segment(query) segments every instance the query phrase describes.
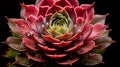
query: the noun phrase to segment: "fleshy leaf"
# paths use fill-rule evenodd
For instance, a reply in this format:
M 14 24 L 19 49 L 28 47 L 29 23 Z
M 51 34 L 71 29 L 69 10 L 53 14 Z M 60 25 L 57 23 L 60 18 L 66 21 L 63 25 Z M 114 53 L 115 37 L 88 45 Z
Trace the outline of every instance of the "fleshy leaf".
M 27 18 L 28 23 L 27 21 L 29 28 L 30 26 L 31 30 L 35 31 L 36 33 L 37 31 L 37 26 L 36 28 L 37 22 L 37 18 L 35 16 L 31 15 Z
M 108 14 L 104 15 L 94 15 L 94 17 L 92 21 L 90 22 L 93 24 L 97 23 L 101 23 L 105 24 L 105 21 L 106 17 Z
M 102 58 L 103 57 L 99 54 L 95 54 L 89 53 L 84 57 L 84 60 L 80 61 L 84 64 L 90 66 L 103 63 Z
M 41 16 L 45 17 L 46 13 L 49 8 L 49 6 L 41 6 L 39 7 L 39 11 L 38 15 L 43 15 Z
M 86 19 L 86 23 L 90 23 L 94 16 L 94 7 L 93 9 L 95 2 L 91 4 L 81 4 L 80 7 L 81 7 L 87 11 L 87 13 L 86 16 L 87 14 Z
M 6 41 L 4 42 L 7 43 L 9 47 L 13 48 L 14 50 L 21 51 L 26 51 L 28 49 L 23 45 L 21 43 L 21 39 L 14 37 L 8 37 Z
M 29 48 L 30 49 L 36 51 L 38 50 L 38 48 L 35 42 L 36 41 L 34 41 L 31 39 L 27 38 L 23 38 L 22 40 L 22 44 Z
M 84 40 L 90 35 L 92 31 L 93 25 L 90 24 L 85 26 L 81 35 L 82 35 L 82 39 Z
M 29 31 L 31 31 L 26 21 L 22 19 L 20 19 L 15 22 L 21 35 L 26 36 L 32 35 L 31 34 L 31 32 Z
M 73 47 L 69 48 L 66 50 L 64 51 L 69 52 L 71 52 L 77 50 L 83 45 L 83 41 L 78 41 L 80 42 L 76 43 L 75 44 Z
M 87 41 L 89 42 L 85 42 L 80 48 L 77 52 L 79 54 L 83 54 L 88 52 L 94 48 L 95 48 L 95 42 L 93 41 Z
M 46 62 L 47 60 L 46 55 L 45 57 L 42 53 L 38 52 L 40 53 L 31 52 L 27 52 L 26 54 L 29 59 L 39 62 Z
M 60 41 L 59 39 L 54 38 L 50 35 L 45 36 L 47 35 L 42 35 L 42 38 L 51 43 L 56 43 Z
M 79 60 L 79 58 L 77 57 L 73 57 L 75 58 L 71 58 L 63 61 L 56 61 L 58 64 L 63 65 L 71 65 Z
M 68 54 L 44 54 L 47 56 L 54 59 L 59 59 L 64 57 Z
M 86 14 L 86 9 L 81 8 L 83 7 L 78 6 L 74 8 L 76 9 L 75 10 L 77 17 L 82 17 L 86 19 L 86 15 L 85 12 Z
M 8 21 L 9 28 L 10 28 L 12 32 L 18 33 L 19 32 L 17 27 L 16 26 L 15 22 L 17 22 L 15 21 L 19 19 L 14 18 L 10 18 L 6 17 Z
M 47 52 L 54 52 L 58 49 L 47 47 L 49 46 L 45 46 L 41 44 L 38 44 L 39 47 L 43 50 Z
M 54 5 L 52 6 L 48 9 L 47 14 L 53 13 L 51 14 L 53 14 L 58 11 L 62 10 L 62 7 L 61 7 L 57 5 Z
M 108 36 L 105 37 L 101 37 L 96 40 L 95 40 L 97 48 L 105 50 L 103 49 L 105 49 L 113 43 L 116 41 L 111 40 L 113 39 Z
M 24 3 L 20 5 L 22 6 L 21 10 L 21 14 L 20 12 L 21 16 L 21 17 L 25 18 L 25 19 L 29 17 L 31 15 L 35 16 L 36 18 L 37 16 L 39 11 L 37 7 L 33 5 L 25 5 Z
M 78 0 L 68 0 L 71 4 L 73 7 L 79 6 L 79 4 Z
M 15 58 L 15 62 L 13 63 L 18 64 L 29 67 L 31 65 L 31 61 L 25 56 L 17 55 Z
M 107 26 L 101 23 L 96 23 L 93 27 L 93 29 L 91 33 L 87 39 L 88 40 L 94 40 L 98 38 L 102 35 L 104 31 L 107 27 Z
M 67 0 L 58 0 L 55 4 L 62 7 L 69 6 L 71 6 L 70 2 Z
M 55 1 L 56 0 L 37 0 L 36 3 L 36 5 L 41 6 L 52 6 Z
M 16 55 L 20 55 L 21 53 L 15 50 L 10 48 L 9 51 L 7 51 L 5 55 L 4 56 L 4 57 L 8 58 L 12 59 L 10 58 L 15 58 Z
M 64 8 L 67 12 L 69 14 L 70 18 L 74 24 L 76 21 L 76 14 L 73 7 L 65 6 L 65 8 Z
M 72 41 L 62 41 L 59 43 L 53 43 L 55 46 L 60 47 L 64 47 L 68 46 L 71 42 Z

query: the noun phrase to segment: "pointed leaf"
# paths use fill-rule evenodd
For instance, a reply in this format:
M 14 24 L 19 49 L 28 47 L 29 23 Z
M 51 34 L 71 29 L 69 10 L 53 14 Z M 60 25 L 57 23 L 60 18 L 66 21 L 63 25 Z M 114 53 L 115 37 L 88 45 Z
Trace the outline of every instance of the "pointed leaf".
M 44 54 L 47 56 L 54 59 L 59 59 L 64 57 L 68 54 Z
M 55 4 L 62 7 L 69 6 L 71 6 L 70 2 L 67 0 L 58 0 L 58 2 L 57 0 Z
M 69 14 L 70 18 L 74 24 L 76 21 L 76 16 L 77 18 L 75 11 L 73 7 L 65 6 L 65 8 L 64 8 L 67 12 Z
M 68 0 L 73 7 L 79 6 L 79 4 L 78 0 Z
M 83 7 L 81 8 L 86 9 L 87 12 L 86 23 L 90 23 L 94 16 L 94 6 L 95 2 L 91 4 L 81 4 L 80 7 Z
M 36 32 L 37 32 L 37 18 L 35 16 L 31 15 L 27 18 L 28 23 L 27 21 L 29 28 L 30 26 L 30 29 Z
M 29 17 L 31 15 L 35 16 L 36 18 L 37 16 L 39 11 L 37 7 L 33 5 L 25 5 L 24 3 L 20 5 L 22 6 L 21 10 L 21 14 L 20 12 L 21 16 L 21 17 L 25 18 L 25 19 Z
M 27 52 L 26 54 L 29 59 L 39 62 L 46 62 L 47 60 L 47 59 L 43 54 L 39 52 L 40 53 L 31 52 Z
M 76 43 L 75 44 L 73 47 L 69 48 L 66 50 L 64 51 L 69 52 L 74 51 L 79 49 L 83 44 L 83 41 L 78 41 L 80 42 Z
M 101 23 L 96 23 L 93 27 L 93 29 L 91 33 L 87 39 L 88 40 L 94 40 L 98 38 L 102 35 L 104 31 L 107 27 L 107 26 Z
M 43 15 L 41 16 L 45 17 L 47 10 L 51 7 L 47 6 L 40 6 L 39 9 L 39 14 L 37 15 Z
M 9 28 L 10 28 L 12 32 L 19 33 L 18 28 L 17 29 L 15 22 L 19 19 L 14 18 L 10 18 L 6 17 L 8 21 Z
M 48 9 L 47 14 L 51 14 L 50 13 L 54 14 L 54 13 L 59 11 L 62 10 L 62 7 L 61 7 L 57 5 L 54 5 L 52 6 Z
M 92 24 L 101 23 L 105 24 L 105 20 L 108 14 L 104 15 L 94 15 L 94 17 L 92 21 L 91 22 Z
M 20 19 L 15 22 L 19 31 L 21 35 L 25 36 L 29 36 L 31 33 L 31 31 L 26 21 L 22 19 Z
M 68 46 L 71 42 L 72 41 L 62 41 L 59 43 L 53 43 L 55 46 L 60 47 L 64 47 Z
M 56 43 L 60 41 L 59 39 L 54 38 L 50 35 L 42 35 L 42 38 L 51 43 Z
M 63 65 L 69 65 L 73 66 L 71 65 L 79 60 L 79 58 L 77 57 L 75 58 L 70 59 L 72 58 L 68 59 L 70 60 L 60 61 L 56 61 L 58 64 Z
M 96 42 L 97 48 L 105 50 L 103 49 L 105 49 L 113 43 L 116 41 L 111 40 L 113 39 L 108 36 L 104 37 L 101 37 L 94 41 Z
M 13 63 L 18 64 L 19 64 L 23 66 L 27 66 L 28 67 L 32 65 L 30 60 L 25 56 L 17 55 L 15 58 L 15 62 Z
M 21 39 L 14 37 L 8 37 L 6 41 L 6 42 L 8 45 L 10 47 L 18 51 L 26 51 L 28 49 L 23 45 L 21 43 Z
M 31 39 L 27 38 L 23 38 L 22 40 L 22 44 L 29 48 L 30 49 L 36 51 L 38 50 L 37 44 L 35 43 L 36 42 Z
M 99 54 L 92 54 L 91 53 L 87 54 L 84 58 L 84 60 L 80 61 L 84 64 L 90 66 L 99 64 L 103 63 L 102 60 L 102 56 Z
M 52 6 L 55 1 L 56 0 L 37 0 L 36 3 L 38 6 L 38 7 L 43 6 Z
M 43 50 L 47 52 L 55 52 L 57 49 L 46 46 L 42 45 L 43 44 L 38 44 L 39 47 Z
M 86 42 L 81 46 L 77 52 L 79 54 L 83 54 L 88 52 L 94 48 L 95 48 L 95 42 L 93 41 L 89 41 L 87 42 Z

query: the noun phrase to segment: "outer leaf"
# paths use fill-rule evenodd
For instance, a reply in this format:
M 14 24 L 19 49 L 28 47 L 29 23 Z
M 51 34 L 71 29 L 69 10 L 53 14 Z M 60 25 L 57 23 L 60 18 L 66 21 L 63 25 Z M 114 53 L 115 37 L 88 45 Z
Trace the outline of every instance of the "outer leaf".
M 10 28 L 12 32 L 18 33 L 19 32 L 17 27 L 16 26 L 15 21 L 19 19 L 14 18 L 10 18 L 6 17 L 8 21 L 9 28 Z
M 52 6 L 55 1 L 53 0 L 37 0 L 36 3 L 36 5 L 41 6 Z
M 99 23 L 103 23 L 104 25 L 106 17 L 108 14 L 104 15 L 94 15 L 94 17 L 92 21 L 90 22 L 93 24 Z
M 111 40 L 113 39 L 108 36 L 105 37 L 101 37 L 94 41 L 96 41 L 97 48 L 101 49 L 105 49 L 113 43 L 116 41 Z
M 70 2 L 66 0 L 58 0 L 55 4 L 62 7 L 69 6 L 71 6 Z
M 78 0 L 68 0 L 71 4 L 73 7 L 79 6 L 79 4 Z
M 20 52 L 17 51 L 10 48 L 8 52 L 7 51 L 6 55 L 3 55 L 7 58 L 13 58 L 17 55 L 20 55 Z
M 102 56 L 99 54 L 92 54 L 91 53 L 87 54 L 84 58 L 85 59 L 81 61 L 82 63 L 89 66 L 99 64 L 103 63 L 102 60 Z
M 80 48 L 77 52 L 79 54 L 83 54 L 88 52 L 94 48 L 95 46 L 95 45 L 94 41 L 87 41 L 89 42 L 85 42 Z
M 28 25 L 28 24 L 25 20 L 21 19 L 20 19 L 15 22 L 19 31 L 21 35 L 26 36 L 28 36 L 32 34 L 32 32 L 29 26 Z
M 23 38 L 22 40 L 22 44 L 29 48 L 30 49 L 36 51 L 38 50 L 38 46 L 37 48 L 35 41 L 31 39 L 27 38 Z
M 21 43 L 21 39 L 14 37 L 8 37 L 6 42 L 4 43 L 7 43 L 9 47 L 10 47 L 16 50 L 21 51 L 26 51 L 28 49 L 23 45 Z
M 101 23 L 96 23 L 93 27 L 93 29 L 91 33 L 87 39 L 88 40 L 94 40 L 98 38 L 102 35 L 104 31 L 107 27 L 107 26 Z
M 31 63 L 29 59 L 25 56 L 19 56 L 21 55 L 15 57 L 15 61 L 16 59 L 15 64 L 19 64 L 25 66 L 30 67 Z
M 20 5 L 22 6 L 21 10 L 21 14 L 20 12 L 21 16 L 21 17 L 25 18 L 25 19 L 29 17 L 31 15 L 35 16 L 36 18 L 37 16 L 39 11 L 37 7 L 33 5 L 25 5 L 24 3 Z

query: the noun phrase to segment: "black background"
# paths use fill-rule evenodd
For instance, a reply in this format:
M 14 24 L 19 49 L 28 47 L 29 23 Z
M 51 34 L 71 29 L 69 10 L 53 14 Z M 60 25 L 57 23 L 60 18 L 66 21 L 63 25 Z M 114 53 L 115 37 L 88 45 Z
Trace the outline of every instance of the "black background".
M 116 5 L 120 5 L 114 0 L 79 0 L 79 3 L 84 3 L 89 4 L 95 2 L 95 13 L 98 14 L 104 14 L 109 13 L 111 14 L 107 17 L 106 22 L 106 24 L 109 24 L 109 29 L 112 29 L 112 32 L 111 30 L 109 37 L 110 35 L 113 39 L 113 40 L 117 41 L 117 42 L 113 44 L 109 47 L 108 47 L 106 51 L 103 55 L 103 60 L 105 63 L 106 64 L 102 65 L 101 64 L 96 66 L 92 66 L 95 67 L 120 67 L 120 63 L 119 65 L 120 59 L 119 61 L 120 57 L 120 54 L 119 56 L 120 52 L 119 53 L 120 49 L 119 51 L 120 47 L 120 44 L 117 43 L 120 41 L 118 41 L 120 37 L 120 29 L 119 22 L 120 24 L 119 18 L 118 11 L 119 13 L 118 9 L 119 11 L 119 6 Z M 9 31 L 8 25 L 7 24 L 7 20 L 3 17 L 6 16 L 13 18 L 20 18 L 20 14 L 19 16 L 20 10 L 20 3 L 24 2 L 26 4 L 34 4 L 35 0 L 0 0 L 0 42 L 1 42 L 5 41 L 7 37 L 11 35 Z M 6 67 L 5 64 L 6 64 L 8 60 L 2 57 L 2 56 L 7 49 L 8 48 L 7 45 L 1 44 L 0 45 L 0 67 Z M 75 67 L 85 67 L 87 66 L 82 66 L 78 63 L 80 62 L 76 63 L 72 66 Z

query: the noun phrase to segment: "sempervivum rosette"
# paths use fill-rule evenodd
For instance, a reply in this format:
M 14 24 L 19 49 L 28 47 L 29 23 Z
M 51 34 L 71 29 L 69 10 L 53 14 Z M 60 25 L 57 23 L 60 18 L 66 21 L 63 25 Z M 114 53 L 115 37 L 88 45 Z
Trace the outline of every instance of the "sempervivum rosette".
M 93 9 L 94 4 L 81 4 L 79 7 L 79 4 L 77 0 L 37 0 L 35 5 L 29 5 L 21 4 L 22 8 L 20 13 L 22 18 L 20 19 L 11 18 L 7 18 L 9 23 L 8 24 L 10 28 L 13 35 L 12 37 L 8 37 L 8 38 L 4 43 L 8 44 L 8 46 L 12 48 L 7 52 L 6 57 L 15 57 L 15 61 L 14 64 L 17 64 L 25 66 L 30 66 L 34 63 L 43 63 L 53 61 L 61 65 L 71 65 L 79 60 L 84 64 L 87 65 L 94 65 L 102 63 L 102 58 L 101 54 L 112 42 L 113 44 L 113 40 L 108 36 L 109 30 L 106 30 L 107 26 L 105 24 L 104 26 L 105 19 L 107 15 L 94 15 L 94 7 Z

